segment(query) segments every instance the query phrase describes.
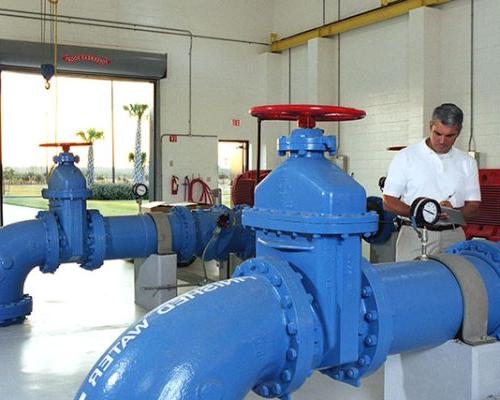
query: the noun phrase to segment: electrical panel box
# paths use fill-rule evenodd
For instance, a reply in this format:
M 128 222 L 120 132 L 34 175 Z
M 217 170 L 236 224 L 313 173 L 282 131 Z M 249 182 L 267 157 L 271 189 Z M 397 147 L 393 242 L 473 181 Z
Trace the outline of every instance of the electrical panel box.
M 177 203 L 188 201 L 188 182 L 199 178 L 205 182 L 212 190 L 218 188 L 218 136 L 194 135 L 163 135 L 162 138 L 162 201 L 169 203 Z M 192 201 L 197 202 L 201 194 L 201 185 L 193 185 L 193 197 Z

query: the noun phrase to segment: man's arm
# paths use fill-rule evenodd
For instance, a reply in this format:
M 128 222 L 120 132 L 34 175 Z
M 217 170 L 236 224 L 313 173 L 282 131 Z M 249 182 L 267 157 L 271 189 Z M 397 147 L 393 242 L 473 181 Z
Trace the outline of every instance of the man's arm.
M 410 217 L 410 206 L 409 206 L 403 202 L 398 198 L 388 195 L 383 194 L 383 206 L 385 210 L 401 216 Z
M 465 201 L 464 206 L 460 208 L 459 208 L 464 216 L 465 220 L 468 221 L 473 218 L 477 217 L 479 215 L 479 211 L 480 201 Z

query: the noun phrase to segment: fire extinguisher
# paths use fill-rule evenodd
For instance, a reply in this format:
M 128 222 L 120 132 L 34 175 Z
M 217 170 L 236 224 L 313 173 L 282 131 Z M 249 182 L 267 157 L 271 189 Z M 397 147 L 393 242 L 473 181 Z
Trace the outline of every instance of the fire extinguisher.
M 171 179 L 171 194 L 173 195 L 177 195 L 179 186 L 179 179 L 177 176 L 173 175 Z

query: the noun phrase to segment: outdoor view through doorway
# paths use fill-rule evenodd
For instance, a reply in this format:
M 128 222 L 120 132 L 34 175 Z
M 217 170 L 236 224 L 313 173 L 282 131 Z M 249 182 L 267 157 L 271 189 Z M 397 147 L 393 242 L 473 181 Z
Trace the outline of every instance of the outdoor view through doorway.
M 218 186 L 222 194 L 222 204 L 232 208 L 231 199 L 231 183 L 235 177 L 248 170 L 249 145 L 247 141 L 240 141 L 220 140 L 218 143 Z
M 140 154 L 140 161 L 135 171 L 147 184 L 149 167 L 150 113 L 154 106 L 154 84 L 146 81 L 116 80 L 63 76 L 52 78 L 50 90 L 45 90 L 43 78 L 39 74 L 2 71 L 0 75 L 1 83 L 1 121 L 3 180 L 2 184 L 3 196 L 4 225 L 21 220 L 33 218 L 40 209 L 47 209 L 47 201 L 41 197 L 41 189 L 46 186 L 47 176 L 54 164 L 51 158 L 61 150 L 59 148 L 40 148 L 39 143 L 93 141 L 91 152 L 88 147 L 76 147 L 71 151 L 80 157 L 79 167 L 87 178 L 87 183 L 94 191 L 94 200 L 88 200 L 88 208 L 99 209 L 103 215 L 137 214 L 138 208 L 132 196 L 131 187 L 134 182 L 134 154 Z M 136 136 L 140 127 L 140 152 L 136 147 Z

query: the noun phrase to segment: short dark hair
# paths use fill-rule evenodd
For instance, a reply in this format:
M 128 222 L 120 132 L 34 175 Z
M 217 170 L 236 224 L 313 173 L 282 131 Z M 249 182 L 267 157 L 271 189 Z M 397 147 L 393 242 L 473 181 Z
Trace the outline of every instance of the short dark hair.
M 447 126 L 458 126 L 462 129 L 463 117 L 463 112 L 459 107 L 454 104 L 450 103 L 444 103 L 434 109 L 432 116 L 432 121 L 439 121 L 443 124 Z

